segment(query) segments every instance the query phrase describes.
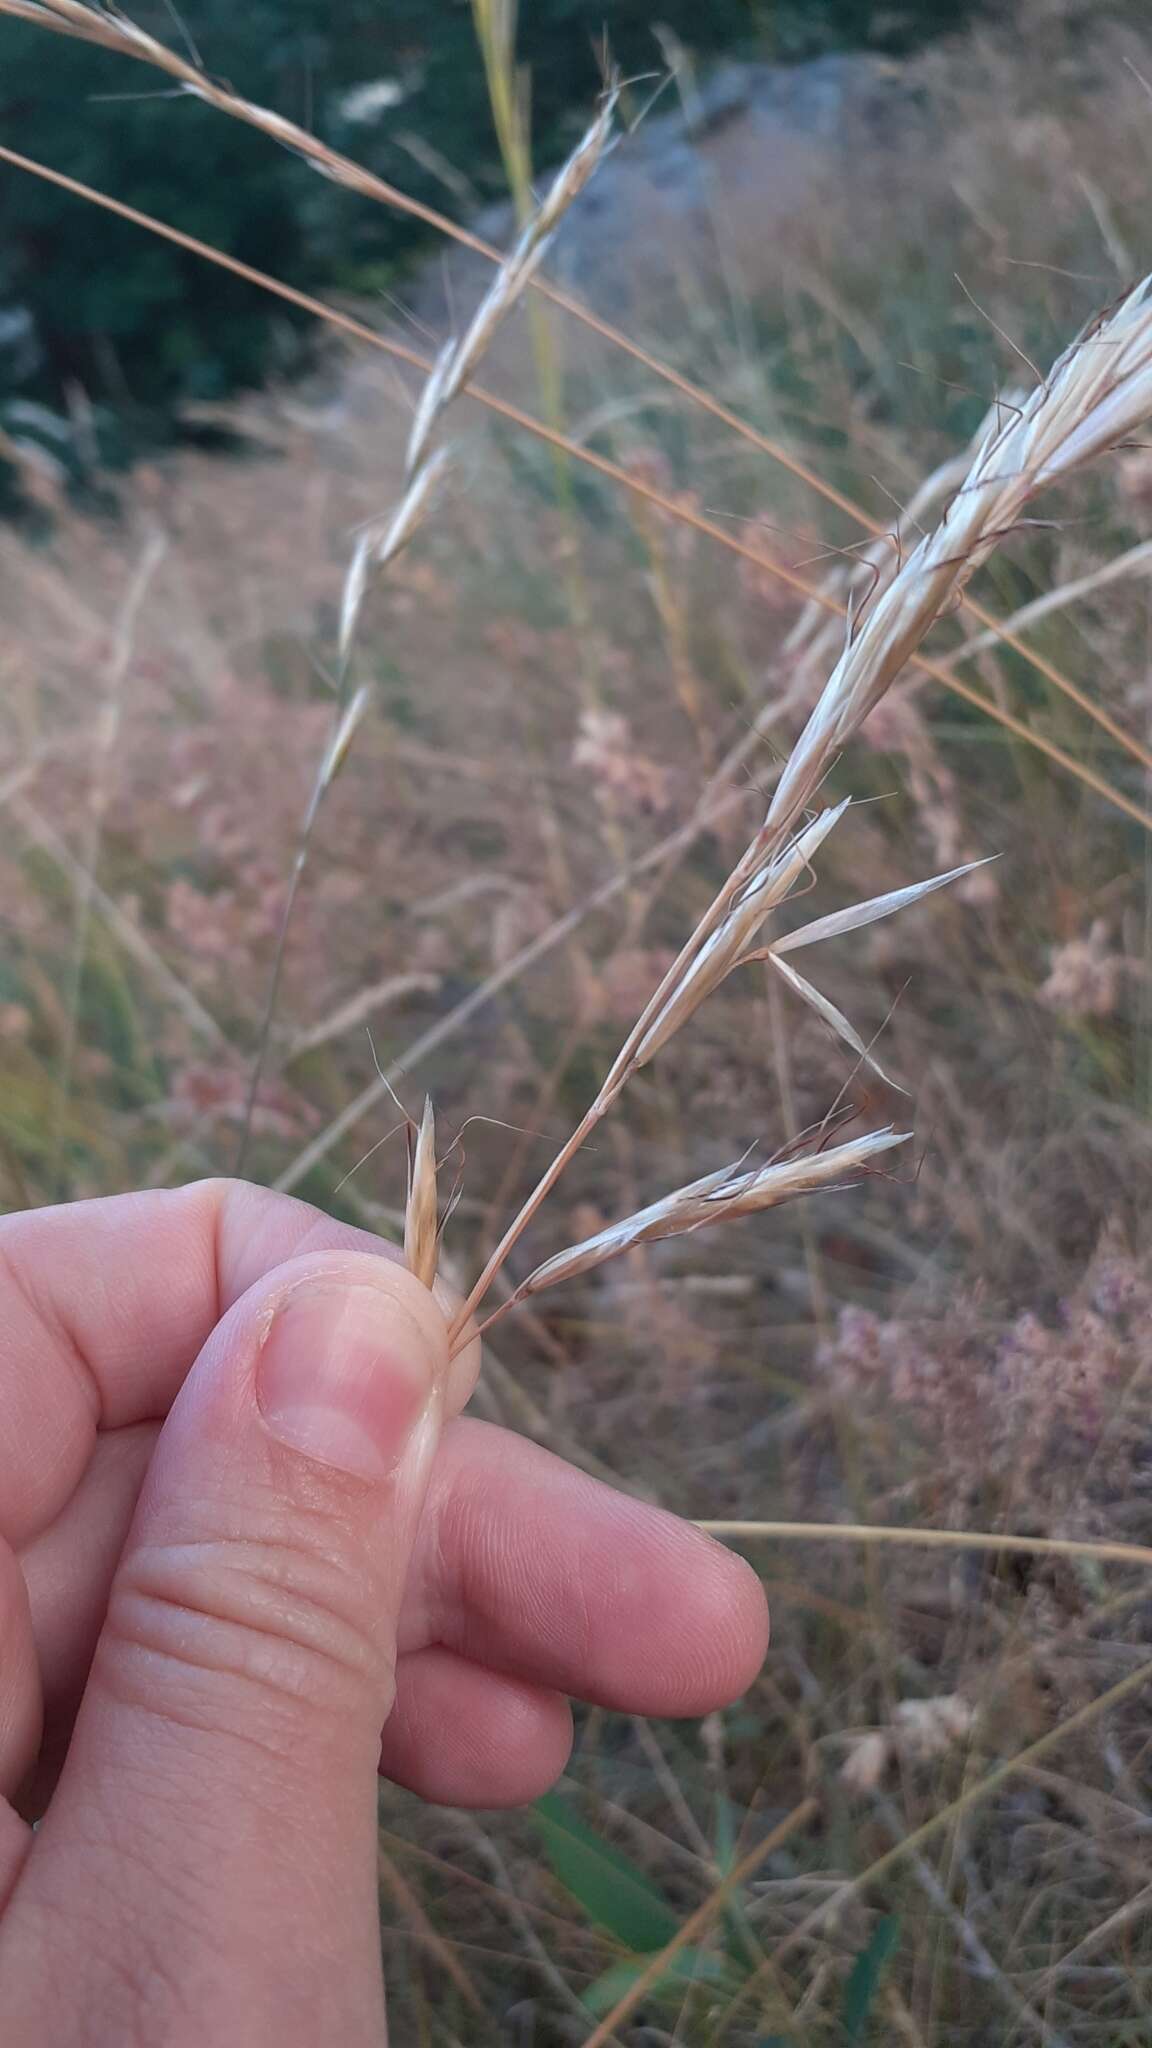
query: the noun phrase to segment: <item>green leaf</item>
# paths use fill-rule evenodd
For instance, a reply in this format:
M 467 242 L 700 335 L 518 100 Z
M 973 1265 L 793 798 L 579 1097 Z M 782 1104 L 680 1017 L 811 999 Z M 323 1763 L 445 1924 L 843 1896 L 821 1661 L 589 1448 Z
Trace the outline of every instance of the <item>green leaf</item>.
M 728 1982 L 732 1975 L 720 1958 L 698 1949 L 686 1948 L 678 1953 L 669 1963 L 667 1968 L 646 1988 L 644 1996 L 656 1999 L 671 1992 L 682 1992 L 687 1986 L 701 1982 L 714 1985 Z M 623 1960 L 611 1966 L 582 1993 L 583 2002 L 594 2015 L 600 2016 L 609 2011 L 632 1987 L 651 1959 L 641 1956 L 631 1960 Z
M 722 1918 L 728 1937 L 726 1945 L 733 1961 L 745 1969 L 755 1965 L 758 1949 L 755 1936 L 745 1914 L 742 1894 L 739 1890 L 729 1893 L 724 1906 Z M 721 1792 L 716 1798 L 714 1835 L 716 1864 L 722 1876 L 727 1876 L 734 1866 L 737 1856 L 737 1831 L 731 1801 Z
M 867 1945 L 856 1958 L 845 1988 L 842 2017 L 846 2040 L 854 2046 L 863 2040 L 882 1973 L 898 1942 L 899 1918 L 890 1914 L 879 1921 Z
M 722 1874 L 727 1874 L 735 1861 L 736 1847 L 736 1833 L 730 1799 L 721 1792 L 716 1799 L 714 1831 L 716 1862 Z
M 606 1930 L 633 1953 L 650 1954 L 664 1948 L 679 1931 L 679 1919 L 668 1902 L 637 1865 L 588 1827 L 563 1795 L 553 1792 L 536 1801 L 532 1814 L 542 1834 L 545 1851 L 555 1876 L 577 1901 L 592 1922 Z

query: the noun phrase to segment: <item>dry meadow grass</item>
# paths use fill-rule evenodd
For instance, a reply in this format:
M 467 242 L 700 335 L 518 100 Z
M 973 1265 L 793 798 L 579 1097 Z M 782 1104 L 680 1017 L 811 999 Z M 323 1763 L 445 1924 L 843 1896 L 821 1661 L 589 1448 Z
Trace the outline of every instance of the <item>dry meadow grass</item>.
M 443 1814 L 386 1794 L 380 1858 L 397 2041 L 427 2043 L 922 2044 L 1147 2042 L 1152 2031 L 1152 1590 L 1152 1198 L 1149 869 L 1152 823 L 1151 449 L 1136 441 L 1036 503 L 970 592 L 998 620 L 1037 605 L 1008 644 L 965 610 L 948 617 L 836 767 L 830 794 L 865 798 L 828 842 L 805 918 L 995 852 L 957 886 L 821 950 L 821 984 L 912 1100 L 857 1061 L 760 965 L 725 983 L 578 1157 L 503 1282 L 665 1193 L 819 1123 L 838 1094 L 860 1129 L 912 1118 L 910 1169 L 709 1233 L 648 1245 L 508 1314 L 493 1341 L 481 1409 L 688 1515 L 728 1521 L 850 1525 L 851 1534 L 747 1536 L 774 1603 L 775 1643 L 761 1682 L 740 1707 L 701 1726 L 658 1727 L 587 1713 L 567 1789 L 587 1825 L 629 1863 L 563 1860 L 552 1821 Z M 803 600 L 796 578 L 843 600 L 868 527 L 635 361 L 550 309 L 546 352 L 567 435 L 648 487 L 639 497 L 462 401 L 434 514 L 366 597 L 349 673 L 373 703 L 320 810 L 295 906 L 248 1148 L 247 1171 L 400 1236 L 406 1172 L 378 1062 L 417 1116 L 426 1090 L 464 1168 L 444 1263 L 463 1287 L 584 1109 L 639 1011 L 738 860 L 844 635 Z M 97 523 L 60 508 L 49 544 L 0 535 L 3 682 L 0 1174 L 9 1207 L 231 1169 L 302 821 L 327 740 L 349 538 L 400 496 L 414 385 L 380 355 L 344 346 L 314 382 L 237 408 L 257 448 L 242 462 L 187 456 L 134 473 L 119 520 Z M 651 184 L 629 199 L 637 242 L 557 259 L 555 272 L 868 516 L 881 567 L 919 534 L 900 510 L 965 449 L 999 393 L 1008 417 L 1082 322 L 1149 266 L 1152 43 L 1036 3 L 852 97 L 838 134 L 795 145 L 766 186 L 738 119 L 698 140 L 710 202 L 674 237 Z M 494 391 L 539 412 L 540 333 L 504 331 L 484 368 Z M 681 1950 L 640 1975 L 622 1934 L 621 1882 Z M 421 317 L 472 300 L 487 273 L 468 257 L 416 295 Z M 975 1532 L 969 1543 L 871 1540 L 861 1526 Z M 931 526 L 957 484 L 948 466 L 920 511 Z

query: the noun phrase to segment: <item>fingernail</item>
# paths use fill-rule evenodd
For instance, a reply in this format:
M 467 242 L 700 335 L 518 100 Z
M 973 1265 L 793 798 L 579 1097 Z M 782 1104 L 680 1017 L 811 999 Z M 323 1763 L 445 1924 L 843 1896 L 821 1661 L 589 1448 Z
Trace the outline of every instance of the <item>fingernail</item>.
M 323 1283 L 303 1284 L 277 1308 L 262 1350 L 257 1373 L 257 1399 L 267 1425 L 279 1439 L 320 1462 L 359 1477 L 381 1480 L 395 1470 L 433 1392 L 433 1364 L 420 1328 L 384 1290 L 358 1283 L 340 1285 L 327 1278 Z

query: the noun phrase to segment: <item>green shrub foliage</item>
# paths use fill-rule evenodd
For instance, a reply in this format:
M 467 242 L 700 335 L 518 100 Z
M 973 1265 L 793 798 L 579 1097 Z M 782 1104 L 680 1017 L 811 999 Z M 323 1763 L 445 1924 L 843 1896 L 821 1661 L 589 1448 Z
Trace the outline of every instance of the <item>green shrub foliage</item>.
M 307 323 L 258 290 L 9 166 L 0 175 L 0 426 L 37 438 L 64 461 L 83 448 L 113 462 L 174 427 L 188 403 L 215 401 L 302 361 Z M 6 18 L 0 21 L 0 135 L 13 146 L 312 291 L 380 282 L 412 254 L 420 233 L 411 222 L 338 190 L 266 139 L 177 92 L 149 68 Z M 467 0 L 183 0 L 138 0 L 132 16 L 162 39 L 184 38 L 207 68 L 246 95 L 316 129 L 411 192 L 453 212 L 504 187 Z M 838 45 L 907 39 L 956 22 L 958 0 L 915 0 L 902 11 L 863 0 L 708 0 L 522 0 L 518 53 L 530 77 L 535 158 L 543 165 L 562 151 L 595 99 L 605 30 L 616 62 L 633 74 L 653 73 L 661 61 L 650 23 L 668 24 L 694 51 L 793 57 Z M 390 81 L 395 104 L 367 119 L 355 108 L 354 89 Z

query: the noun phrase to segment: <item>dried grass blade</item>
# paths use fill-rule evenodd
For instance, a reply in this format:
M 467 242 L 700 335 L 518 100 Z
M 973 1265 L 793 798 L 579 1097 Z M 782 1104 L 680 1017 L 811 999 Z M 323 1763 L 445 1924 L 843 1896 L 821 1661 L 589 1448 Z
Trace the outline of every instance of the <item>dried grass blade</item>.
M 320 1048 L 412 995 L 435 995 L 442 986 L 443 977 L 436 973 L 414 971 L 390 976 L 358 992 L 317 1023 L 300 1031 L 289 1040 L 284 1053 L 285 1064 L 290 1064 L 307 1053 Z

